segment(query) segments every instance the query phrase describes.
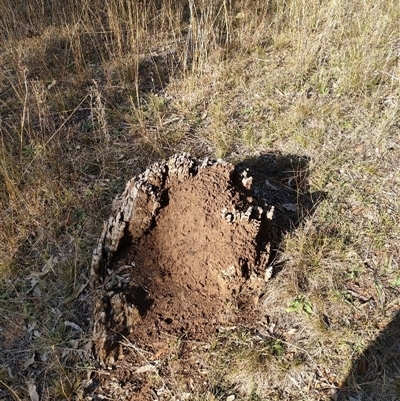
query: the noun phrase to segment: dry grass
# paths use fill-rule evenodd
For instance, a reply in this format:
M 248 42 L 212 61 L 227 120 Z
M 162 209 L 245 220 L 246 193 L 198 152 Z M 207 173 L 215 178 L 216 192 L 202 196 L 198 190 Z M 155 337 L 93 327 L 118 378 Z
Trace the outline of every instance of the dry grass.
M 83 398 L 82 381 L 95 367 L 87 351 L 90 290 L 86 285 L 91 252 L 114 195 L 120 191 L 125 181 L 153 160 L 184 149 L 197 156 L 209 155 L 239 161 L 266 151 L 309 156 L 308 190 L 327 194 L 312 214 L 306 215 L 300 225 L 283 238 L 279 255 L 283 270 L 269 283 L 263 302 L 266 312 L 265 331 L 255 333 L 248 329 L 220 336 L 207 357 L 211 367 L 210 391 L 195 395 L 200 399 L 224 399 L 231 394 L 242 400 L 308 400 L 337 399 L 395 400 L 400 398 L 400 363 L 395 345 L 387 353 L 376 337 L 387 339 L 382 331 L 398 333 L 399 288 L 400 120 L 399 110 L 400 88 L 400 5 L 392 1 L 313 1 L 273 0 L 264 2 L 225 0 L 198 0 L 157 2 L 116 0 L 66 1 L 28 0 L 19 4 L 6 0 L 0 3 L 0 305 L 0 399 L 29 399 L 28 382 L 34 383 L 41 400 Z

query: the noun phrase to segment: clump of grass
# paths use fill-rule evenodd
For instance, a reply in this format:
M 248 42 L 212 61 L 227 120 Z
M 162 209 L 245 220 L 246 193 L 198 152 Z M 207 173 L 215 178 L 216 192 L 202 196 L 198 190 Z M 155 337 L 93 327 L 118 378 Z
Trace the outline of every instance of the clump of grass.
M 291 387 L 290 378 L 296 377 L 305 366 L 310 369 L 310 357 L 306 350 L 298 348 L 278 335 L 272 335 L 266 332 L 257 334 L 241 330 L 236 330 L 219 336 L 215 348 L 210 352 L 211 358 L 210 364 L 215 367 L 213 379 L 218 387 L 227 389 L 227 394 L 220 394 L 225 397 L 229 392 L 239 394 L 246 399 L 272 399 L 289 396 Z

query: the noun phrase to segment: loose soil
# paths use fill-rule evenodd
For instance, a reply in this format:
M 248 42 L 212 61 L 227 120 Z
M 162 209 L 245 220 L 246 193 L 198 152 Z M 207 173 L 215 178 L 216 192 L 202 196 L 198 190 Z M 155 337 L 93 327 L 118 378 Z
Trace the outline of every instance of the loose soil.
M 124 395 L 128 398 L 148 400 L 155 398 L 148 372 L 169 375 L 171 364 L 166 361 L 173 351 L 171 344 L 180 342 L 178 353 L 185 357 L 188 365 L 193 344 L 206 343 L 215 332 L 255 318 L 258 299 L 271 273 L 268 267 L 272 237 L 272 223 L 273 207 L 259 204 L 253 199 L 250 189 L 252 179 L 245 173 L 239 174 L 231 164 L 224 162 L 201 162 L 179 154 L 164 164 L 154 165 L 145 173 L 129 182 L 123 196 L 117 201 L 116 216 L 111 218 L 101 238 L 94 258 L 92 276 L 98 299 L 94 316 L 94 329 L 97 355 L 103 365 L 114 369 L 113 375 L 117 387 L 125 383 Z M 107 393 L 121 396 L 120 392 L 115 393 L 109 389 Z M 155 359 L 159 364 L 157 368 L 154 364 Z M 180 371 L 175 365 L 174 372 Z M 190 380 L 194 380 L 192 371 Z

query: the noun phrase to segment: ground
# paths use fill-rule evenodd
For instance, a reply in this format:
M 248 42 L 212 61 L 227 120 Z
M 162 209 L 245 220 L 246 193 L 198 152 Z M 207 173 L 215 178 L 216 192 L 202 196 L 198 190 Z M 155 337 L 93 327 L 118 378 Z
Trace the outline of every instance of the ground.
M 258 296 L 256 309 L 264 312 L 256 325 L 244 321 L 190 342 L 170 332 L 169 342 L 142 348 L 141 373 L 126 378 L 125 385 L 141 387 L 144 377 L 151 378 L 152 397 L 171 397 L 194 400 L 322 400 L 399 400 L 398 318 L 400 278 L 399 269 L 400 52 L 398 26 L 400 7 L 395 1 L 365 2 L 272 0 L 267 2 L 206 0 L 166 2 L 28 0 L 21 4 L 5 0 L 0 7 L 0 399 L 85 399 L 104 383 L 109 372 L 94 351 L 93 314 L 98 298 L 91 277 L 92 258 L 105 224 L 113 213 L 113 198 L 121 195 L 127 182 L 150 166 L 184 151 L 196 158 L 224 159 L 254 178 L 251 197 L 260 206 L 275 205 L 269 267 L 274 273 Z M 178 320 L 163 312 L 163 320 L 156 320 L 151 304 L 142 305 L 155 332 L 183 327 Z M 158 241 L 157 229 L 139 244 L 145 248 Z M 160 226 L 169 224 L 162 213 L 158 215 Z M 110 395 L 116 385 L 109 375 Z M 136 347 L 133 337 L 126 343 Z M 138 261 L 144 271 L 146 260 Z

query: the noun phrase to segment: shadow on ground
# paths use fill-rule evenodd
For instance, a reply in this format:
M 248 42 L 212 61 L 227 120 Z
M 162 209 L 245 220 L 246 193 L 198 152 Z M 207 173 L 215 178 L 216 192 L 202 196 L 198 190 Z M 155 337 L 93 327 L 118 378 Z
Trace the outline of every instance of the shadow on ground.
M 269 152 L 256 157 L 249 158 L 236 165 L 239 172 L 247 170 L 249 176 L 253 177 L 253 191 L 256 198 L 261 202 L 274 206 L 275 210 L 274 226 L 275 232 L 275 237 L 270 262 L 274 264 L 274 274 L 277 274 L 284 266 L 276 262 L 276 258 L 278 253 L 281 248 L 281 243 L 285 234 L 289 233 L 297 228 L 304 218 L 312 215 L 321 201 L 325 198 L 326 194 L 321 191 L 310 192 L 308 179 L 309 173 L 309 163 L 310 159 L 306 156 L 290 154 L 283 154 L 275 152 Z
M 400 312 L 397 312 L 392 320 L 389 324 L 379 335 L 370 346 L 365 349 L 354 361 L 351 369 L 348 375 L 345 386 L 337 392 L 335 397 L 337 401 L 374 401 L 379 400 L 392 401 L 396 401 L 400 400 Z

